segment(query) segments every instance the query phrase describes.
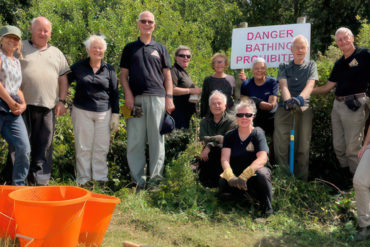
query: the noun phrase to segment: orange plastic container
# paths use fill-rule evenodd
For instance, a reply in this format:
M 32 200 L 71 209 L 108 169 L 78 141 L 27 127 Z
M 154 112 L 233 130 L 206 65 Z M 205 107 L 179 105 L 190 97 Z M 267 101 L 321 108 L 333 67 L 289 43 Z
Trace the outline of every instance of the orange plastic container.
M 16 222 L 18 226 L 16 235 L 19 239 L 22 247 L 71 247 L 77 246 L 85 206 L 87 201 L 92 196 L 90 192 L 79 187 L 71 186 L 44 186 L 40 187 L 31 187 L 9 193 L 9 197 L 14 200 L 14 214 Z
M 95 247 L 100 246 L 104 238 L 104 236 L 110 222 L 111 217 L 116 205 L 120 202 L 120 199 L 115 197 L 96 193 L 91 193 L 91 197 L 88 201 L 86 205 L 85 210 L 83 221 L 79 238 L 79 243 L 87 247 Z
M 8 194 L 16 190 L 21 189 L 26 187 L 24 186 L 18 186 L 0 185 L 0 238 L 9 238 L 14 239 L 15 235 L 16 225 L 14 218 L 13 212 L 13 208 L 14 206 L 11 200 L 9 199 Z

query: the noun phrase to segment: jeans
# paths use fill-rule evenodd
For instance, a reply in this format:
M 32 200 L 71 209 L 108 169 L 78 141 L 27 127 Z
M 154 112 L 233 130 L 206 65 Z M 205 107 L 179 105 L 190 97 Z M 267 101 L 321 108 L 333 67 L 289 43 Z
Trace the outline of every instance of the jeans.
M 12 185 L 25 185 L 25 180 L 28 174 L 30 162 L 30 146 L 27 133 L 27 129 L 21 116 L 17 116 L 10 113 L 0 112 L 0 126 L 1 134 L 8 144 L 13 146 L 15 150 L 14 157 L 14 165 L 12 173 Z

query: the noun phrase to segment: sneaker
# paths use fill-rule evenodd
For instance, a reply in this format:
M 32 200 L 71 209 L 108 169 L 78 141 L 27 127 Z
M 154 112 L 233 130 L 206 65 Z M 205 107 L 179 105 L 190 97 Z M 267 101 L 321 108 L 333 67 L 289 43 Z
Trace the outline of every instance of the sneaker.
M 360 228 L 355 237 L 355 241 L 363 241 L 369 239 L 370 239 L 370 226 L 366 227 L 364 227 Z

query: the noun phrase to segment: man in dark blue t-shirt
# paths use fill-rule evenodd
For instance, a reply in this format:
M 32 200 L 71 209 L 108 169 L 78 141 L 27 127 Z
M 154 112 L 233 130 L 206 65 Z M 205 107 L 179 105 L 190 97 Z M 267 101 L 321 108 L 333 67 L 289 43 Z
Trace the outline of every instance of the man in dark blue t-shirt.
M 170 72 L 171 62 L 166 48 L 161 44 L 152 40 L 152 33 L 156 25 L 154 15 L 148 11 L 143 11 L 139 16 L 137 23 L 141 35 L 137 41 L 127 44 L 123 51 L 120 65 L 121 69 L 120 80 L 124 90 L 125 96 L 125 106 L 130 110 L 137 106 L 141 107 L 143 112 L 143 116 L 131 118 L 127 119 L 127 157 L 130 170 L 133 177 L 137 185 L 137 191 L 144 189 L 146 184 L 145 167 L 146 162 L 145 147 L 147 140 L 149 145 L 149 162 L 150 182 L 157 184 L 162 177 L 165 152 L 164 147 L 164 138 L 160 133 L 160 127 L 166 111 L 170 113 L 174 110 L 172 81 Z

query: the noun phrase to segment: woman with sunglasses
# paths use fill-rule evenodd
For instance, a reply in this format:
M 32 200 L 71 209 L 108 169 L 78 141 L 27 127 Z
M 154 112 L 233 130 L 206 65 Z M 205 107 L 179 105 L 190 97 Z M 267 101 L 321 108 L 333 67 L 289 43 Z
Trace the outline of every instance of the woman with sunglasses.
M 186 46 L 180 45 L 175 52 L 175 62 L 171 70 L 171 74 L 173 82 L 173 97 L 175 109 L 171 114 L 175 121 L 175 125 L 176 129 L 188 129 L 190 120 L 192 115 L 196 112 L 196 106 L 197 100 L 202 91 L 202 90 L 194 85 L 186 70 L 189 64 L 191 57 L 191 53 L 190 48 Z
M 255 103 L 258 110 L 256 116 L 254 120 L 255 125 L 259 126 L 265 131 L 268 136 L 272 137 L 274 126 L 274 114 L 277 108 L 277 99 L 279 88 L 278 81 L 274 78 L 266 76 L 266 71 L 267 69 L 266 62 L 263 58 L 259 57 L 255 59 L 254 58 L 252 67 L 253 77 L 247 80 L 245 73 L 241 72 L 238 77 L 243 81 L 240 91 L 241 96 L 247 96 L 251 98 Z
M 226 113 L 227 98 L 221 91 L 216 90 L 211 93 L 209 100 L 210 113 L 207 117 L 203 118 L 200 124 L 200 140 L 205 144 L 200 156 L 199 173 L 199 179 L 203 186 L 208 187 L 218 187 L 218 181 L 223 170 L 220 163 L 221 151 L 224 136 L 228 131 L 236 128 L 235 117 Z
M 209 114 L 210 110 L 208 104 L 208 100 L 210 95 L 214 90 L 218 90 L 224 93 L 227 97 L 227 110 L 230 111 L 234 105 L 233 99 L 235 86 L 235 79 L 232 75 L 227 75 L 225 72 L 228 66 L 228 60 L 226 55 L 221 53 L 217 53 L 212 56 L 211 63 L 212 68 L 215 72 L 212 76 L 206 77 L 203 83 L 201 99 L 201 117 L 205 117 Z
M 270 169 L 265 166 L 268 160 L 268 148 L 263 130 L 258 127 L 253 127 L 253 120 L 256 113 L 256 107 L 254 102 L 250 99 L 246 99 L 236 106 L 236 116 L 238 128 L 227 133 L 224 138 L 221 156 L 221 162 L 223 170 L 219 184 L 220 193 L 231 193 L 234 197 L 238 197 L 242 198 L 246 194 L 259 202 L 260 209 L 266 218 L 273 213 L 272 204 L 272 192 L 271 173 Z
M 0 30 L 0 129 L 2 137 L 15 149 L 14 166 L 12 173 L 12 184 L 21 186 L 25 185 L 25 180 L 28 174 L 30 161 L 29 157 L 30 151 L 30 146 L 26 127 L 21 115 L 26 109 L 26 105 L 23 94 L 20 88 L 22 80 L 21 66 L 19 60 L 13 56 L 16 51 L 21 57 L 21 32 L 16 26 L 3 26 Z

